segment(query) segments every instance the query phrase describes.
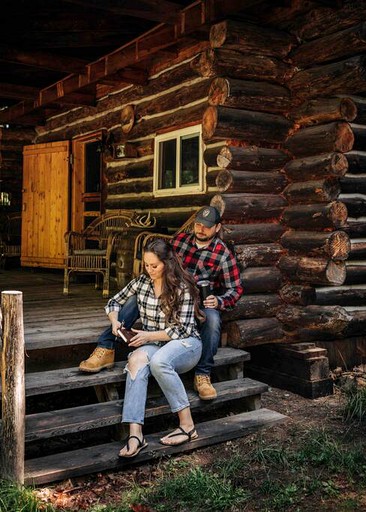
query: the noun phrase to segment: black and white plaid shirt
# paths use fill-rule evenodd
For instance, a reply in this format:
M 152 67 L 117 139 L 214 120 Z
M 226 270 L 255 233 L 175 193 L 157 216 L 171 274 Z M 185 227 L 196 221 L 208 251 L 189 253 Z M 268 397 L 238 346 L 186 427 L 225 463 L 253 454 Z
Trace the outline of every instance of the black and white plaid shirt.
M 164 330 L 171 339 L 179 339 L 194 336 L 200 338 L 196 325 L 194 314 L 194 302 L 187 288 L 183 289 L 180 298 L 180 302 L 178 316 L 181 320 L 179 324 L 171 324 L 166 321 L 165 315 L 161 309 L 160 298 L 155 297 L 153 282 L 147 275 L 142 274 L 128 283 L 122 290 L 109 300 L 105 308 L 107 314 L 113 311 L 119 311 L 128 299 L 133 295 L 137 295 L 137 304 L 139 309 L 143 330 L 150 331 L 155 331 Z

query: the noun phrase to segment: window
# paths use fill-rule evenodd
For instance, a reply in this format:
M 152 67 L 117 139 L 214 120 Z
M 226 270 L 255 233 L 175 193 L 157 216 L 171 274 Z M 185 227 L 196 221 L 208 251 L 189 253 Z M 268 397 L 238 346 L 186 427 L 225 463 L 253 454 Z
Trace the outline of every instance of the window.
M 157 136 L 155 142 L 154 177 L 154 189 L 155 195 L 171 195 L 175 193 L 195 193 L 203 191 L 203 171 L 202 148 L 201 126 L 195 126 L 181 130 Z

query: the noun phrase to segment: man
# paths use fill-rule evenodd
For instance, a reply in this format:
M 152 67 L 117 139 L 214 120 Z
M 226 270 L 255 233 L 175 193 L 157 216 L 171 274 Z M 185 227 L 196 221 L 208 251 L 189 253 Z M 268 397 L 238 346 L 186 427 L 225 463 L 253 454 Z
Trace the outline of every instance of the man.
M 194 275 L 196 281 L 209 280 L 212 291 L 203 303 L 206 320 L 201 325 L 199 329 L 203 344 L 202 356 L 195 370 L 194 387 L 202 400 L 212 400 L 218 395 L 211 383 L 211 371 L 214 364 L 214 356 L 217 352 L 221 336 L 221 311 L 232 309 L 243 291 L 240 279 L 240 271 L 233 255 L 223 241 L 218 237 L 221 227 L 221 219 L 218 210 L 211 206 L 200 208 L 196 215 L 192 234 L 181 233 L 172 240 L 172 245 L 178 256 L 182 259 L 184 267 Z M 114 364 L 114 348 L 116 338 L 110 326 L 99 338 L 97 347 L 89 358 L 81 363 L 79 367 L 82 372 L 95 373 L 104 368 L 111 368 Z M 110 319 L 117 315 L 120 322 L 124 322 L 125 327 L 129 329 L 139 316 L 136 302 L 133 296 L 121 309 L 112 297 L 105 308 Z
M 211 206 L 200 208 L 196 215 L 192 234 L 181 233 L 173 239 L 172 244 L 175 251 L 180 257 L 185 268 L 193 274 L 197 282 L 207 279 L 210 283 L 212 292 L 203 302 L 206 321 L 202 323 L 199 329 L 203 344 L 203 349 L 201 358 L 195 369 L 194 387 L 202 400 L 212 400 L 218 395 L 211 383 L 211 371 L 214 364 L 214 358 L 220 342 L 221 334 L 221 311 L 232 309 L 243 291 L 240 279 L 240 272 L 236 260 L 226 245 L 218 236 L 221 229 L 221 218 L 217 209 Z

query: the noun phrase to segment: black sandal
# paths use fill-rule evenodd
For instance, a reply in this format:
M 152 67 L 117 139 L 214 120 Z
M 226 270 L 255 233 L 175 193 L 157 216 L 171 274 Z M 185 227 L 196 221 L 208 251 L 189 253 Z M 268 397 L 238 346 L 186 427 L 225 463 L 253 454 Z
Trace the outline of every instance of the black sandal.
M 129 450 L 129 441 L 132 439 L 136 439 L 138 442 L 138 446 L 136 450 L 136 451 L 129 455 L 121 455 L 119 452 L 119 458 L 132 458 L 138 455 L 140 451 L 148 446 L 148 444 L 143 436 L 142 440 L 140 440 L 137 436 L 133 435 L 129 435 L 125 440 L 128 452 Z
M 160 439 L 160 443 L 166 446 L 179 446 L 186 443 L 196 439 L 198 438 L 198 435 L 196 430 L 194 427 L 191 431 L 187 432 L 181 427 L 179 426 L 180 427 L 176 427 L 181 431 L 179 432 L 170 434 L 165 437 L 170 438 L 172 438 L 178 436 L 184 435 L 188 438 L 178 443 L 172 444 L 166 443 L 161 440 L 163 439 Z

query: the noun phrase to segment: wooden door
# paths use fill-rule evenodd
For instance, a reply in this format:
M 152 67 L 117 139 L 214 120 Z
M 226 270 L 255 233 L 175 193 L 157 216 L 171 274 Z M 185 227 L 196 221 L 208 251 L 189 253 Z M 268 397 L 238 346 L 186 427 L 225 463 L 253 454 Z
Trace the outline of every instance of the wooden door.
M 21 265 L 28 266 L 54 268 L 63 268 L 64 264 L 65 250 L 64 234 L 69 228 L 69 140 L 51 143 L 25 146 L 23 150 L 23 193 Z
M 81 231 L 94 219 L 104 212 L 103 204 L 106 190 L 106 180 L 103 167 L 104 163 L 102 149 L 102 132 L 100 131 L 74 139 L 72 145 L 73 163 L 71 213 L 71 226 L 73 231 Z

